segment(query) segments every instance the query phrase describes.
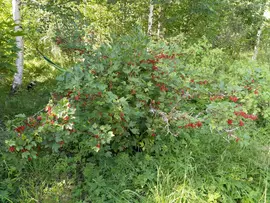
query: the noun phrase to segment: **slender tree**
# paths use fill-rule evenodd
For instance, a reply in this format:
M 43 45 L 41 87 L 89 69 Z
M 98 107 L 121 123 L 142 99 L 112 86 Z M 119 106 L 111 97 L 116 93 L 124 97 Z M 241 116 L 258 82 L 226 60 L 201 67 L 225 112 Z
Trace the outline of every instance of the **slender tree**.
M 15 92 L 18 87 L 21 86 L 22 82 L 23 72 L 23 55 L 24 57 L 23 51 L 24 45 L 22 36 L 16 36 L 16 45 L 19 50 L 18 50 L 16 62 L 17 72 L 15 73 L 13 82 L 12 87 L 12 92 Z M 15 26 L 15 32 L 20 31 L 22 30 L 21 23 L 21 18 L 20 9 L 21 1 L 19 0 L 12 0 L 12 8 L 13 18 L 16 25 Z
M 160 4 L 158 10 L 159 14 L 158 19 L 157 34 L 158 39 L 160 37 L 161 27 L 161 14 L 162 8 L 161 10 L 161 6 Z
M 149 12 L 148 21 L 148 29 L 147 33 L 150 37 L 152 33 L 153 16 L 153 14 L 154 6 L 152 0 L 150 0 Z
M 256 60 L 258 55 L 259 47 L 261 39 L 261 35 L 265 25 L 265 18 L 269 18 L 269 16 L 265 15 L 269 12 L 268 11 L 269 2 L 267 2 L 264 7 L 264 11 L 263 13 L 264 17 L 261 25 L 257 33 L 256 43 L 254 49 L 254 53 L 252 57 L 252 60 Z

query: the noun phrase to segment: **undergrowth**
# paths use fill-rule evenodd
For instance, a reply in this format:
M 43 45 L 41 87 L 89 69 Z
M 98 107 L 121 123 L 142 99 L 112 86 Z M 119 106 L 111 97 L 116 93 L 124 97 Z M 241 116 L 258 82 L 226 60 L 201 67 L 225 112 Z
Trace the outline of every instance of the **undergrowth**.
M 210 135 L 208 131 L 202 134 L 195 133 L 181 137 L 173 137 L 167 136 L 161 141 L 157 141 L 156 145 L 160 148 L 160 153 L 155 152 L 119 153 L 110 158 L 101 153 L 95 156 L 86 157 L 72 156 L 67 157 L 62 154 L 55 156 L 46 156 L 28 163 L 26 167 L 20 170 L 13 168 L 10 160 L 2 154 L 6 160 L 2 163 L 1 180 L 0 188 L 2 201 L 21 202 L 125 202 L 156 202 L 160 203 L 177 202 L 268 202 L 270 197 L 268 189 L 270 156 L 269 149 L 264 148 L 258 141 L 253 141 L 247 146 L 239 147 L 239 143 L 228 143 L 223 137 Z
M 259 115 L 249 128 L 244 125 L 240 125 L 245 132 L 242 139 L 230 139 L 233 134 L 225 133 L 215 126 L 199 125 L 200 129 L 187 127 L 183 130 L 174 129 L 179 133 L 173 135 L 162 133 L 163 125 L 154 132 L 150 132 L 147 140 L 152 146 L 143 148 L 143 140 L 139 140 L 138 145 L 131 144 L 129 148 L 124 145 L 123 150 L 104 150 L 98 145 L 100 149 L 99 153 L 87 152 L 90 146 L 87 142 L 83 145 L 78 144 L 72 131 L 68 134 L 73 142 L 69 145 L 63 142 L 57 149 L 57 153 L 53 153 L 51 148 L 45 146 L 46 150 L 42 151 L 32 159 L 20 159 L 9 154 L 15 150 L 14 146 L 8 149 L 3 142 L 9 139 L 10 134 L 6 132 L 4 122 L 13 119 L 17 114 L 34 115 L 46 106 L 54 88 L 54 82 L 41 82 L 29 92 L 24 87 L 13 96 L 8 95 L 9 89 L 3 87 L 0 92 L 0 121 L 0 183 L 0 202 L 28 203 L 37 202 L 52 203 L 56 202 L 67 203 L 128 203 L 168 203 L 191 202 L 198 203 L 209 202 L 214 203 L 223 202 L 250 203 L 257 202 L 266 203 L 270 201 L 269 183 L 270 145 L 268 136 L 270 131 L 269 120 L 269 109 L 267 85 L 269 81 L 263 73 L 256 71 L 259 93 L 257 89 L 252 90 L 241 89 L 246 95 L 242 102 L 246 104 L 248 109 L 254 110 Z M 235 88 L 239 82 L 247 80 L 253 88 L 253 75 L 246 72 L 247 67 L 251 70 L 253 65 L 243 61 L 229 61 L 227 66 L 219 65 L 224 58 L 216 58 L 223 53 L 210 51 L 208 56 L 202 58 L 201 63 L 205 70 L 197 68 L 198 62 L 202 47 L 194 47 L 200 51 L 191 58 L 187 58 L 183 64 L 190 72 L 193 67 L 197 77 L 208 71 L 212 80 L 218 74 L 223 76 L 215 79 L 220 80 L 216 87 L 226 92 L 223 81 L 227 82 Z M 87 141 L 89 136 L 82 134 L 88 130 L 87 119 L 78 119 L 76 123 L 81 125 L 81 131 L 76 131 L 78 138 L 84 136 Z M 77 113 L 77 118 L 90 112 L 95 119 L 97 112 L 91 111 L 92 102 L 88 109 Z M 50 134 L 45 131 L 43 133 L 44 138 L 57 135 L 58 131 L 50 131 L 52 127 L 47 127 Z M 232 104 L 224 101 L 219 107 L 218 112 L 226 114 L 226 104 Z M 157 71 L 157 67 L 139 61 L 138 67 L 149 66 L 152 71 Z M 191 87 L 199 88 L 198 84 L 194 84 L 194 78 L 187 82 L 188 91 Z M 120 85 L 122 80 L 115 86 L 121 95 L 126 88 Z M 36 116 L 38 125 L 50 115 L 43 113 L 44 118 Z M 202 103 L 191 100 L 190 106 L 203 107 Z M 127 93 L 133 96 L 141 90 L 130 89 Z M 217 68 L 217 72 L 213 72 L 209 65 L 224 67 L 224 69 Z M 229 118 L 225 117 L 223 124 L 227 126 L 232 124 Z M 86 92 L 94 90 L 93 86 L 82 86 Z M 104 63 L 111 66 L 113 62 L 107 61 L 107 57 L 101 57 Z M 80 98 L 80 94 L 75 92 L 73 96 L 76 103 Z M 211 95 L 210 100 L 220 99 L 222 95 Z M 118 121 L 125 123 L 124 114 L 120 114 Z M 123 127 L 129 134 L 130 138 L 134 139 L 134 134 Z M 115 68 L 121 67 L 122 62 L 117 55 L 119 63 Z M 158 56 L 166 59 L 172 59 L 164 54 Z M 104 107 L 103 103 L 97 101 L 96 106 Z M 81 80 L 77 78 L 78 86 L 82 85 Z M 113 81 L 118 81 L 118 71 Z M 72 85 L 72 80 L 68 80 L 66 85 Z M 158 86 L 163 94 L 166 89 Z M 105 93 L 95 93 L 100 97 Z M 205 104 L 210 99 L 205 96 Z M 33 137 L 40 131 L 34 131 Z M 263 65 L 263 71 L 268 71 Z M 107 76 L 102 79 L 107 82 Z M 213 110 L 215 106 L 208 105 Z M 237 96 L 231 98 L 238 100 Z M 132 113 L 129 118 L 134 118 Z M 131 65 L 127 59 L 127 65 Z M 135 84 L 133 88 L 139 88 Z M 163 105 L 166 111 L 167 105 Z M 22 134 L 14 134 L 22 137 Z M 216 121 L 220 122 L 219 116 Z M 94 75 L 97 73 L 89 71 Z M 97 76 L 92 76 L 98 80 Z M 113 109 L 118 112 L 118 108 Z

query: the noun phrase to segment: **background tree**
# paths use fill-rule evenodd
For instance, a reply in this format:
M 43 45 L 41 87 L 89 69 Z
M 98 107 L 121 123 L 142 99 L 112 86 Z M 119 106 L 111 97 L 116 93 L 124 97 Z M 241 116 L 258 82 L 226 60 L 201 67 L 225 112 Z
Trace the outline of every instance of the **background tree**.
M 262 7 L 260 10 L 263 10 L 263 17 L 266 19 L 262 19 L 262 23 L 259 29 L 258 30 L 257 34 L 256 43 L 254 47 L 254 53 L 252 57 L 253 60 L 256 60 L 258 55 L 259 47 L 261 39 L 262 32 L 264 28 L 265 24 L 265 21 L 270 18 L 269 13 L 269 2 L 266 2 L 264 6 L 263 4 Z
M 148 24 L 148 28 L 147 33 L 150 37 L 152 34 L 152 30 L 153 20 L 153 16 L 154 6 L 152 1 L 150 1 L 149 5 L 149 9 Z
M 16 65 L 17 71 L 14 76 L 14 80 L 12 86 L 12 91 L 15 92 L 17 88 L 21 86 L 22 85 L 23 71 L 23 64 L 24 60 L 23 49 L 24 49 L 23 38 L 21 34 L 20 36 L 16 36 L 16 45 L 18 49 L 19 49 L 17 54 Z M 21 16 L 20 11 L 21 1 L 19 0 L 12 0 L 12 9 L 13 17 L 15 24 L 15 31 L 18 32 L 18 31 L 22 31 L 21 22 Z

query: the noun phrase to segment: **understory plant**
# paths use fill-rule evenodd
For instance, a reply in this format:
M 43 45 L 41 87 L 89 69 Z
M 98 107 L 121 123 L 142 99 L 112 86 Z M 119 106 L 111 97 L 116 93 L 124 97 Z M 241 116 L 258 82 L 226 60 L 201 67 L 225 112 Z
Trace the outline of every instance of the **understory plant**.
M 6 141 L 11 154 L 30 160 L 51 152 L 55 153 L 64 152 L 68 154 L 78 154 L 82 157 L 87 157 L 95 152 L 102 151 L 108 156 L 126 150 L 130 152 L 148 150 L 152 151 L 156 140 L 162 140 L 166 136 L 180 137 L 184 134 L 207 129 L 217 132 L 229 142 L 234 141 L 246 145 L 250 136 L 249 132 L 260 122 L 269 119 L 269 112 L 261 110 L 267 108 L 269 95 L 263 85 L 268 81 L 262 77 L 263 71 L 251 70 L 241 78 L 235 77 L 230 80 L 222 75 L 229 65 L 220 63 L 226 59 L 221 49 L 212 49 L 205 39 L 188 48 L 180 45 L 179 41 L 151 41 L 139 31 L 134 34 L 113 39 L 108 43 L 93 51 L 84 53 L 79 63 L 58 77 L 58 87 L 43 110 L 30 117 L 20 115 L 8 124 L 11 139 Z M 91 50 L 90 44 L 84 48 Z
M 202 40 L 192 46 L 186 47 L 182 38 L 155 41 L 151 41 L 141 33 L 137 32 L 133 35 L 114 38 L 108 43 L 93 51 L 90 45 L 84 47 L 85 52 L 77 58 L 78 64 L 58 77 L 57 89 L 51 93 L 50 101 L 42 109 L 31 116 L 20 114 L 7 122 L 6 152 L 1 153 L 3 170 L 1 176 L 4 181 L 0 186 L 0 197 L 5 201 L 19 197 L 18 202 L 38 201 L 85 202 L 235 202 L 267 202 L 269 195 L 267 188 L 269 176 L 269 151 L 268 147 L 269 115 L 269 71 L 262 65 L 252 62 L 230 61 L 222 50 L 212 48 L 206 40 Z

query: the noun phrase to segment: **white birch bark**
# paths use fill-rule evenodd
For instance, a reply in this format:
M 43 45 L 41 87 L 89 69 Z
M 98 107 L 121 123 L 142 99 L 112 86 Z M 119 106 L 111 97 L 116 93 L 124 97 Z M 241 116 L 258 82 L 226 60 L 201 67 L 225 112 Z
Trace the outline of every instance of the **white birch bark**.
M 263 20 L 262 24 L 259 29 L 257 33 L 256 43 L 254 48 L 254 52 L 252 58 L 252 60 L 256 60 L 258 55 L 260 42 L 261 40 L 262 31 L 263 31 L 265 23 L 265 20 Z M 266 15 L 269 13 L 268 12 L 269 2 L 266 2 L 264 9 L 263 17 L 268 19 L 270 17 Z
M 13 82 L 12 86 L 12 90 L 15 91 L 22 84 L 23 70 L 23 55 L 24 57 L 23 51 L 24 45 L 22 36 L 17 36 L 16 39 L 16 45 L 19 50 L 17 54 L 16 65 L 17 69 L 17 73 L 15 73 Z M 15 31 L 20 31 L 22 30 L 21 25 L 21 20 L 20 7 L 21 1 L 19 0 L 12 0 L 12 8 L 13 18 L 16 25 L 15 27 Z
M 254 53 L 252 57 L 252 60 L 256 60 L 258 55 L 259 48 L 261 37 L 262 31 L 264 26 L 264 22 L 258 31 L 257 33 L 257 37 L 256 42 L 254 49 Z
M 158 21 L 157 34 L 158 39 L 160 36 L 161 24 L 160 20 L 161 22 L 161 7 L 160 5 L 158 11 L 159 9 L 159 15 L 158 19 L 159 17 Z
M 160 36 L 160 32 L 161 24 L 159 20 L 158 22 L 158 26 L 157 35 L 158 39 Z
M 152 2 L 152 0 L 150 0 L 149 14 L 148 23 L 148 29 L 147 33 L 150 37 L 152 34 L 152 30 L 153 18 L 153 14 L 154 6 Z

